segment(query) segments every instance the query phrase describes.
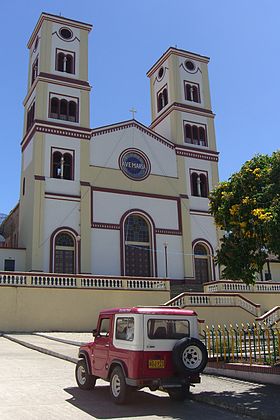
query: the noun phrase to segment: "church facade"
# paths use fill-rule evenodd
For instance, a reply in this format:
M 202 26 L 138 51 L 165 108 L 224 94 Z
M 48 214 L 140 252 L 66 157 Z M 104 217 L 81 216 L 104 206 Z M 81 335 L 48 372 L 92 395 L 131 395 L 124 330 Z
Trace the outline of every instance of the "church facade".
M 28 43 L 29 55 L 28 91 L 24 101 L 24 132 L 21 144 L 22 156 L 20 202 L 2 225 L 2 233 L 6 240 L 5 248 L 0 248 L 0 271 L 8 267 L 17 271 L 123 276 L 164 277 L 182 281 L 191 288 L 208 281 L 219 280 L 219 274 L 212 261 L 218 245 L 218 233 L 208 207 L 208 193 L 218 183 L 218 154 L 215 141 L 214 116 L 211 107 L 207 65 L 209 61 L 207 57 L 175 48 L 169 48 L 149 70 L 152 122 L 149 128 L 134 119 L 94 129 L 90 128 L 89 102 L 90 86 L 88 79 L 88 35 L 92 29 L 91 25 L 58 16 L 42 13 Z

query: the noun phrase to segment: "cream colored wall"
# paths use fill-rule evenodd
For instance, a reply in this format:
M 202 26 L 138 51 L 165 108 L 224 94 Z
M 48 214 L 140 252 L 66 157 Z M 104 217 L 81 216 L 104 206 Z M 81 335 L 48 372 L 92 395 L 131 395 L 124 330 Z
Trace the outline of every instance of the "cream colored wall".
M 90 331 L 95 328 L 99 312 L 102 309 L 116 307 L 123 307 L 141 305 L 158 305 L 169 299 L 169 291 L 156 291 L 158 292 L 144 291 L 104 290 L 81 290 L 41 288 L 23 287 L 15 287 L 1 286 L 0 301 L 0 332 L 7 332 L 11 331 L 20 332 L 45 331 Z
M 193 310 L 197 313 L 200 320 L 204 320 L 204 329 L 208 325 L 210 328 L 213 324 L 215 326 L 227 324 L 228 325 L 232 324 L 234 327 L 236 323 L 237 324 L 241 325 L 242 323 L 246 324 L 247 322 L 252 324 L 255 320 L 255 316 L 251 314 L 243 309 L 239 307 L 227 307 L 212 306 L 210 307 L 192 306 L 188 308 Z
M 244 293 L 240 292 L 245 298 L 250 300 L 255 303 L 261 305 L 261 313 L 263 314 L 276 306 L 280 306 L 280 293 L 273 292 L 269 293 L 259 293 L 261 292 L 255 293 Z

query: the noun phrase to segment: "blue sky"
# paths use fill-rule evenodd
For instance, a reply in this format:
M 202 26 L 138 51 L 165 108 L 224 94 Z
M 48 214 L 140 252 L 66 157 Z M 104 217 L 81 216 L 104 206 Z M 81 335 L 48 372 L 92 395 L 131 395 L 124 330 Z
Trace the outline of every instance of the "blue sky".
M 14 0 L 2 2 L 0 12 L 1 19 L 0 34 L 2 42 L 0 68 L 2 84 L 0 152 L 0 212 L 7 213 L 16 205 L 19 195 L 21 156 L 20 143 L 22 138 L 23 120 L 23 99 L 26 95 L 28 63 L 27 41 L 42 11 L 63 16 L 93 24 L 94 28 L 90 35 L 89 48 L 89 80 L 92 86 L 91 99 L 91 128 L 130 119 L 129 109 L 133 106 L 137 109 L 136 119 L 147 125 L 151 123 L 149 88 L 149 81 L 145 73 L 171 45 L 210 57 L 209 72 L 212 103 L 212 109 L 216 115 L 215 124 L 218 149 L 220 153 L 219 171 L 221 180 L 227 179 L 233 172 L 238 171 L 242 163 L 258 153 L 271 153 L 279 148 L 278 124 L 279 116 L 280 81 L 279 76 L 280 2 L 276 0 L 192 0 L 145 0 L 139 1 L 117 0 L 55 0 Z

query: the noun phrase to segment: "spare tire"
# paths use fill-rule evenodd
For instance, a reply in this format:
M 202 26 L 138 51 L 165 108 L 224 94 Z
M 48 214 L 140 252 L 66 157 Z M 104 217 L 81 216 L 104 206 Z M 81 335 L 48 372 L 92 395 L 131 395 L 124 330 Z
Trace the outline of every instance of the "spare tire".
M 175 369 L 179 373 L 199 373 L 203 371 L 207 363 L 208 359 L 207 349 L 203 343 L 199 340 L 195 338 L 183 338 L 176 343 L 173 349 L 172 356 L 173 361 Z

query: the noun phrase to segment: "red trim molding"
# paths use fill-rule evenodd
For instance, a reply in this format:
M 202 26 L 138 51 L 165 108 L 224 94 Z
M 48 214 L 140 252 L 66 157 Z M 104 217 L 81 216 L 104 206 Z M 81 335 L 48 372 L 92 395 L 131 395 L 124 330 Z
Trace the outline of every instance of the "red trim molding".
M 130 120 L 111 126 L 106 126 L 92 130 L 92 136 L 94 137 L 100 135 L 109 133 L 122 130 L 128 128 L 132 128 L 130 127 L 136 128 L 140 131 L 143 132 L 171 149 L 174 149 L 175 145 L 170 141 L 162 136 L 156 133 L 152 130 L 150 128 L 146 127 L 135 120 Z
M 113 230 L 120 230 L 120 226 L 119 224 L 107 223 L 103 223 L 93 222 L 92 224 L 92 228 L 100 229 Z

